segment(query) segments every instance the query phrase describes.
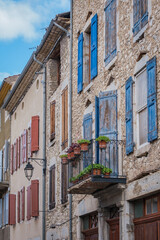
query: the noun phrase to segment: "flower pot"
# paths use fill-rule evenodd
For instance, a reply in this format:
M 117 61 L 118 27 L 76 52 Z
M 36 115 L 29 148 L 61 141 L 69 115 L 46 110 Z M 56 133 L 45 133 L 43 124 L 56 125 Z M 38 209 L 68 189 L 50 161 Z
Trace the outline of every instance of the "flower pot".
M 93 169 L 93 175 L 101 175 L 101 169 Z
M 62 164 L 68 164 L 68 160 L 67 157 L 62 157 Z
M 101 140 L 103 141 L 99 141 L 99 148 L 104 149 L 106 148 L 106 141 Z
M 74 152 L 69 153 L 67 154 L 68 158 L 67 156 L 68 160 L 70 160 L 74 159 L 75 155 L 74 157 Z
M 80 155 L 81 151 L 80 153 L 81 149 L 80 147 L 75 147 L 74 150 L 74 154 L 76 155 Z
M 88 151 L 88 143 L 81 143 L 81 151 Z
M 84 180 L 88 178 L 88 177 L 92 174 L 88 173 L 84 175 L 83 178 Z
M 105 178 L 109 178 L 110 177 L 110 173 L 107 173 L 103 174 Z

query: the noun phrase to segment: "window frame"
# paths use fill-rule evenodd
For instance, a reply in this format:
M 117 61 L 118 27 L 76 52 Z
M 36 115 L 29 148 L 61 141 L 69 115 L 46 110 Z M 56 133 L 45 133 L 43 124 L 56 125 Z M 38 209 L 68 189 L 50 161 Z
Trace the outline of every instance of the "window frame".
M 68 147 L 68 85 L 62 90 L 61 97 L 62 104 L 61 115 L 61 146 L 62 150 L 63 150 Z M 67 127 L 67 132 L 66 129 L 66 125 Z M 67 97 L 67 102 L 66 100 Z
M 56 190 L 55 192 L 56 184 L 56 169 L 55 164 L 51 166 L 49 172 L 49 210 L 51 210 L 55 208 L 56 202 Z M 53 195 L 54 195 L 54 199 L 51 199 Z M 52 178 L 54 177 L 54 182 L 52 182 L 53 179 Z M 54 175 L 53 173 L 54 170 Z M 53 186 L 54 183 L 54 188 Z M 52 201 L 53 200 L 55 201 Z

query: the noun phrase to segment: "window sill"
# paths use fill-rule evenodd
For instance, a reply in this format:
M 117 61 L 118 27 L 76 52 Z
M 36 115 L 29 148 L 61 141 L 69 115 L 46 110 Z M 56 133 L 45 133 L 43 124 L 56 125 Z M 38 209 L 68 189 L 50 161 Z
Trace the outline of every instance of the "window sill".
M 84 93 L 87 93 L 85 92 L 89 91 L 93 84 L 93 81 L 91 81 L 84 89 Z
M 148 22 L 137 34 L 133 37 L 133 43 L 134 43 L 140 40 L 142 36 L 146 30 L 148 26 Z
M 115 63 L 117 59 L 117 55 L 111 60 L 112 61 L 107 64 L 105 62 L 105 70 L 111 70 L 115 65 Z
M 151 146 L 150 143 L 146 143 L 146 144 L 140 147 L 136 150 L 135 156 L 138 158 L 145 156 L 147 156 Z

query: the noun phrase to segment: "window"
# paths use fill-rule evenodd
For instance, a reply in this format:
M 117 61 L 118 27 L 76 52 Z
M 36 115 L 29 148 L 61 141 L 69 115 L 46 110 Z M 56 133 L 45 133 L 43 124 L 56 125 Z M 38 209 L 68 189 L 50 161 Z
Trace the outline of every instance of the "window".
M 49 209 L 53 209 L 55 206 L 55 165 L 53 165 L 50 170 L 50 179 L 49 192 L 50 196 L 49 194 Z
M 86 87 L 91 81 L 91 27 L 89 27 L 84 33 L 84 39 L 83 44 L 84 42 L 83 49 L 83 54 L 84 52 L 83 56 L 84 70 L 84 87 Z
M 117 48 L 116 37 L 117 37 L 116 30 L 116 0 L 109 0 L 106 2 L 105 11 L 105 63 L 107 64 L 112 61 L 112 59 L 116 56 L 117 52 Z
M 68 145 L 68 88 L 67 88 L 63 90 L 62 95 L 62 150 L 64 150 Z
M 54 100 L 51 104 L 50 102 L 50 141 L 54 140 L 55 138 L 55 102 Z
M 25 217 L 25 187 L 23 187 L 18 193 L 17 202 L 18 200 L 17 205 L 17 219 L 18 217 L 17 221 L 18 223 L 22 221 L 24 221 Z
M 9 224 L 11 225 L 15 225 L 16 223 L 16 195 L 14 194 L 10 194 L 9 197 Z
M 83 228 L 84 232 L 86 230 L 98 228 L 98 215 L 96 211 L 95 213 L 93 213 L 89 215 L 87 215 L 83 217 Z
M 9 208 L 8 210 L 9 201 L 8 196 L 9 196 L 7 192 L 4 196 L 3 194 L 3 198 L 0 199 L 0 229 L 3 225 L 4 226 L 8 224 L 8 217 L 9 211 L 8 213 Z
M 62 204 L 66 202 L 67 202 L 68 198 L 67 190 L 68 186 L 68 165 L 66 165 L 62 164 L 61 167 L 62 165 L 61 172 L 61 200 Z
M 133 0 L 133 25 L 134 23 L 133 32 L 134 36 L 145 26 L 148 21 L 148 0 Z
M 35 152 L 39 150 L 39 116 L 34 116 L 32 117 L 31 128 L 31 152 Z

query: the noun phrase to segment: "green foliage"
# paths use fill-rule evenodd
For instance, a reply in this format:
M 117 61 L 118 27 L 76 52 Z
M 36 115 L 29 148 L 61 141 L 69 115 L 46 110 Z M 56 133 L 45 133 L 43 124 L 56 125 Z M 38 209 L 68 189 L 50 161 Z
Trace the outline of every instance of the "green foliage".
M 102 141 L 109 142 L 110 140 L 108 137 L 104 136 L 98 136 L 100 137 L 96 138 L 96 141 Z
M 80 139 L 82 140 L 78 140 L 78 144 L 86 143 L 90 144 L 90 141 L 86 139 Z
M 66 157 L 67 159 L 67 154 L 64 154 L 59 156 L 61 158 L 65 158 Z
M 108 173 L 112 173 L 112 169 L 105 167 L 102 169 L 102 174 Z

